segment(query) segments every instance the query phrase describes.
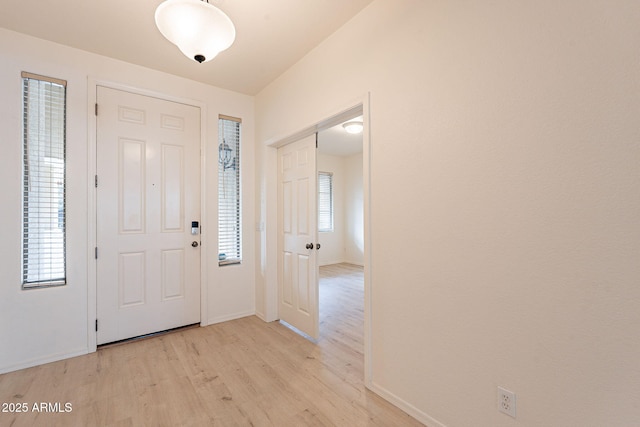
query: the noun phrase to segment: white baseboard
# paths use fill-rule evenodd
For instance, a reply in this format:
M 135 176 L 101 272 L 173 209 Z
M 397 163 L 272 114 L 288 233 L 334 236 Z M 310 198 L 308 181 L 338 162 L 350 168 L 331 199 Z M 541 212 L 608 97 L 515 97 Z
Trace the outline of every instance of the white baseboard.
M 319 262 L 319 266 L 324 266 L 338 264 L 345 262 L 346 261 L 340 260 L 333 260 L 331 261 L 327 261 Z
M 12 365 L 0 367 L 0 374 L 2 374 L 10 372 L 28 368 L 58 361 L 74 357 L 85 355 L 89 353 L 88 349 L 86 348 L 84 349 L 69 353 L 62 353 L 53 355 L 49 355 L 44 357 L 31 359 L 27 361 Z
M 209 319 L 206 326 L 224 322 L 241 318 L 255 315 L 256 313 L 254 309 L 249 311 L 241 312 L 216 317 Z
M 339 264 L 345 263 L 359 266 L 364 267 L 364 263 L 360 261 L 352 261 L 346 260 L 341 260 L 327 261 L 321 262 L 320 261 L 319 266 L 325 266 Z
M 372 382 L 366 386 L 369 389 L 405 412 L 412 417 L 429 427 L 446 427 L 446 426 L 434 418 L 423 412 L 414 406 L 400 398 L 394 394 Z

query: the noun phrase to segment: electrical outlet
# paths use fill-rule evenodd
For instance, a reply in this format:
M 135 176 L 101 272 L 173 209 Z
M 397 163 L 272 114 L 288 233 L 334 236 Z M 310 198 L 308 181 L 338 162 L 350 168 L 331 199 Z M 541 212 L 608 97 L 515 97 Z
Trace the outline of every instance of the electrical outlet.
M 512 392 L 501 387 L 498 387 L 498 410 L 514 418 L 516 417 L 516 395 Z

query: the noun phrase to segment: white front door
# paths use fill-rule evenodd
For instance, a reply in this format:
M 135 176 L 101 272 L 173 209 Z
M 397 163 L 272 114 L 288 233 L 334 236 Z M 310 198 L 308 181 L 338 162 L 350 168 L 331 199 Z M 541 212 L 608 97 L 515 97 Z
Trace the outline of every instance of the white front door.
M 200 108 L 192 106 L 99 86 L 97 90 L 98 115 L 97 120 L 97 310 L 98 320 L 97 343 L 102 344 L 200 322 L 200 236 L 191 234 L 192 221 L 200 221 Z
M 278 204 L 279 208 L 278 255 L 279 315 L 281 319 L 315 339 L 319 337 L 319 324 L 317 264 L 317 211 L 316 136 L 311 136 L 278 149 Z

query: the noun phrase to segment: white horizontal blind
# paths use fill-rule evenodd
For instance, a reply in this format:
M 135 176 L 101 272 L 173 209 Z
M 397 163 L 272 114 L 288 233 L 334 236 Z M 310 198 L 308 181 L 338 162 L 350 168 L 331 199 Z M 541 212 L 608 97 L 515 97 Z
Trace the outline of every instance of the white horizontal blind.
M 241 207 L 240 156 L 241 120 L 225 116 L 219 116 L 219 142 L 218 181 L 219 185 L 218 202 L 218 253 L 219 265 L 239 264 L 242 260 Z
M 23 72 L 23 223 L 22 284 L 23 288 L 63 285 L 66 281 L 65 192 L 66 82 Z
M 334 227 L 333 220 L 333 174 L 326 172 L 318 172 L 318 232 L 332 232 Z

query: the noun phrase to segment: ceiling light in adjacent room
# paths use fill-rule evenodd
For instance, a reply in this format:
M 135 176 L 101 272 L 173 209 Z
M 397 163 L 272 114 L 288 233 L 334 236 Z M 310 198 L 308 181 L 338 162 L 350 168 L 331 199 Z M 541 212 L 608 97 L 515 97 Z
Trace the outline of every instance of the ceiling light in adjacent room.
M 197 0 L 166 0 L 157 7 L 155 14 L 156 25 L 164 37 L 174 44 L 188 57 L 200 63 L 210 61 L 220 52 L 230 47 L 235 39 L 235 28 L 229 17 L 219 9 L 205 1 Z
M 357 134 L 362 132 L 363 130 L 363 123 L 359 121 L 349 121 L 351 122 L 347 122 L 342 125 L 347 132 L 353 134 Z

